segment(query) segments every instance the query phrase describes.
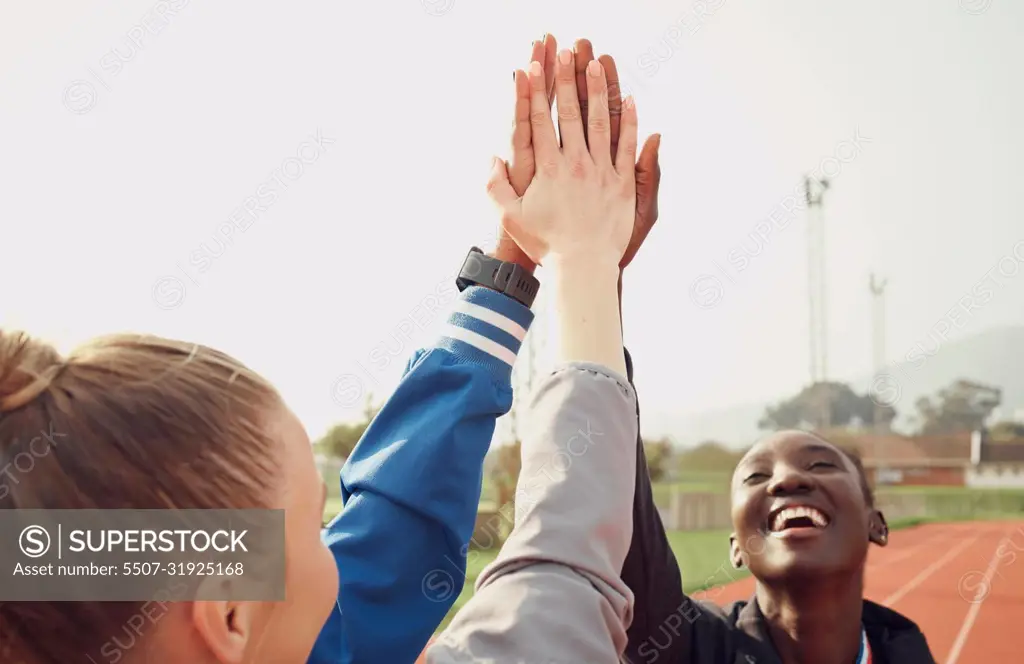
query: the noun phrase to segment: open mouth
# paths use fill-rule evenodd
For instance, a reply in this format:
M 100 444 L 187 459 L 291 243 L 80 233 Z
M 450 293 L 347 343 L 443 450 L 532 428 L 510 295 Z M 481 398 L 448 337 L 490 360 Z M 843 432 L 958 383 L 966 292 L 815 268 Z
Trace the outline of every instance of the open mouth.
M 775 509 L 769 516 L 767 525 L 770 535 L 781 536 L 802 532 L 807 533 L 816 531 L 826 528 L 830 522 L 829 516 L 814 507 L 797 505 Z

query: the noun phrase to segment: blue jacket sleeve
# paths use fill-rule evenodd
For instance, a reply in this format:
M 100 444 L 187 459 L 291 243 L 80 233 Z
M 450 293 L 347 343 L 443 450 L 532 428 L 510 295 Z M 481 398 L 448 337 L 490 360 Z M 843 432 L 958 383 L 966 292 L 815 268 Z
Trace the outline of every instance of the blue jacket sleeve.
M 480 287 L 471 287 L 459 295 L 438 342 L 417 352 L 401 382 L 362 437 L 340 473 L 343 510 L 327 527 L 323 535 L 338 564 L 340 583 L 338 602 L 313 649 L 310 664 L 413 664 L 463 588 L 469 542 L 473 534 L 480 497 L 484 461 L 497 421 L 512 405 L 511 369 L 533 316 L 529 309 L 503 294 Z

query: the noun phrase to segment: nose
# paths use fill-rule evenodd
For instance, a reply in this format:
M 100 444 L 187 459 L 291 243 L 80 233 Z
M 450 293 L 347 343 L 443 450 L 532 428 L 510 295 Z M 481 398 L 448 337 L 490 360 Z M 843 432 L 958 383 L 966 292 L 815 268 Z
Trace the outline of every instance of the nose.
M 807 493 L 813 489 L 813 480 L 810 474 L 801 469 L 788 464 L 782 464 L 776 467 L 768 487 L 768 494 L 773 495 L 797 495 Z

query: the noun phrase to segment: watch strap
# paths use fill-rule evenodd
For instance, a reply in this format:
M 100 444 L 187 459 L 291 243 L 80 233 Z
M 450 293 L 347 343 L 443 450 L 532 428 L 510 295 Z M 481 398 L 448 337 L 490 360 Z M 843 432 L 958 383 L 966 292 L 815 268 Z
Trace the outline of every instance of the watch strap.
M 531 307 L 539 290 L 539 280 L 515 262 L 506 262 L 486 255 L 477 247 L 472 247 L 467 255 L 456 281 L 459 290 L 463 291 L 471 285 L 478 285 L 492 289 L 511 297 L 527 307 Z

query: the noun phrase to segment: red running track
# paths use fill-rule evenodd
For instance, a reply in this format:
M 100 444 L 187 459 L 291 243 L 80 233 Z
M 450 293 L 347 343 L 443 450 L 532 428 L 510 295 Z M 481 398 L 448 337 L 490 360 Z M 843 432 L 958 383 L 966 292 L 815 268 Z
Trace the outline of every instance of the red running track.
M 950 524 L 932 524 L 894 532 L 887 548 L 872 547 L 866 577 L 866 594 L 868 598 L 900 612 L 916 622 L 925 634 L 934 657 L 939 664 L 989 664 L 993 662 L 1024 661 L 1024 521 L 984 521 Z M 721 604 L 751 597 L 754 586 L 753 578 L 743 580 L 696 594 L 696 598 L 709 599 Z
M 872 547 L 866 574 L 866 594 L 868 598 L 900 612 L 916 622 L 924 633 L 937 664 L 989 664 L 996 662 L 1024 661 L 1024 525 L 1023 521 L 987 521 L 928 525 L 892 532 L 889 547 Z M 694 598 L 711 600 L 721 605 L 753 595 L 754 582 L 751 577 L 694 594 Z

